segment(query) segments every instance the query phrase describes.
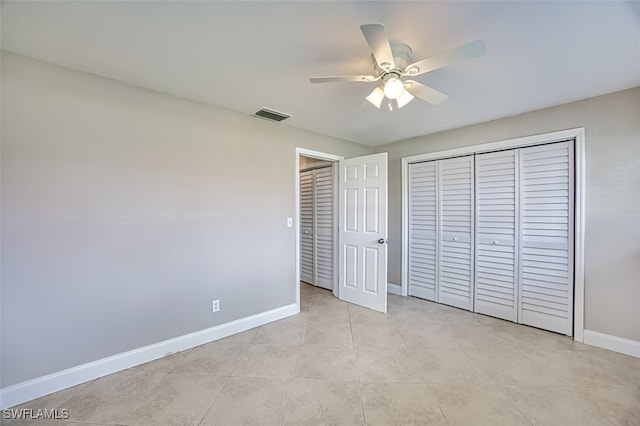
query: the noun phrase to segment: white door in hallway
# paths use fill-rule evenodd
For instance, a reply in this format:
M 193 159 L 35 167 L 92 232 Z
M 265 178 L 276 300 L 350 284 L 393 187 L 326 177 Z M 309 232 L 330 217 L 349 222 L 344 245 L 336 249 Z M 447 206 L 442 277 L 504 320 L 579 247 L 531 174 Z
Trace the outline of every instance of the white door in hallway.
M 339 234 L 339 273 L 340 299 L 385 313 L 387 306 L 387 174 L 387 153 L 381 153 L 361 157 L 346 159 L 339 162 L 340 225 Z

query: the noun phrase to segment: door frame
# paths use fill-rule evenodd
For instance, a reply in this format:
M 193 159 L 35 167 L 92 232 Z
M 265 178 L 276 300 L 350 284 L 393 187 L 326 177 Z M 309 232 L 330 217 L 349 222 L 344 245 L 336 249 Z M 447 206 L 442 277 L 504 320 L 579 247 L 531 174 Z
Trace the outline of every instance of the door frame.
M 338 193 L 337 189 L 338 181 L 338 171 L 337 162 L 345 158 L 338 155 L 296 147 L 295 154 L 295 208 L 294 217 L 295 239 L 295 280 L 296 302 L 298 310 L 300 312 L 300 228 L 299 224 L 300 216 L 300 157 L 303 156 L 322 160 L 333 163 L 333 184 L 334 206 L 333 210 L 334 224 L 333 240 L 334 254 L 333 288 L 332 291 L 335 297 L 339 297 L 338 272 L 338 259 L 337 257 L 339 220 L 338 209 Z
M 574 311 L 573 326 L 574 330 L 573 337 L 575 341 L 584 342 L 584 264 L 585 242 L 585 198 L 586 193 L 585 178 L 585 128 L 581 127 L 554 132 L 481 144 L 441 151 L 404 157 L 401 160 L 402 210 L 401 281 L 401 296 L 408 296 L 408 216 L 409 212 L 408 199 L 408 166 L 412 163 L 495 151 L 563 141 L 574 139 L 575 182 L 574 239 L 574 293 L 573 297 Z

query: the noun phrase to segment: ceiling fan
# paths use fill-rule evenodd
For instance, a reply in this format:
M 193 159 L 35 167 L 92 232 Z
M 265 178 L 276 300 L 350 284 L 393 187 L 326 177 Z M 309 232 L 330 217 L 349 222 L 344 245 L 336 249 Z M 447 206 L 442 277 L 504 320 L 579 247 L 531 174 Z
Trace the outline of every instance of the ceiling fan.
M 411 47 L 403 43 L 390 42 L 382 24 L 367 24 L 360 27 L 365 39 L 372 51 L 372 58 L 374 75 L 356 75 L 317 77 L 310 78 L 310 83 L 357 82 L 367 83 L 381 81 L 381 85 L 377 86 L 366 98 L 371 103 L 379 109 L 385 97 L 389 100 L 389 110 L 393 109 L 391 101 L 396 100 L 398 108 L 401 108 L 417 97 L 435 106 L 446 99 L 447 95 L 414 80 L 406 79 L 406 77 L 413 77 L 452 65 L 462 61 L 483 56 L 486 52 L 486 46 L 483 40 L 477 40 L 413 63 Z

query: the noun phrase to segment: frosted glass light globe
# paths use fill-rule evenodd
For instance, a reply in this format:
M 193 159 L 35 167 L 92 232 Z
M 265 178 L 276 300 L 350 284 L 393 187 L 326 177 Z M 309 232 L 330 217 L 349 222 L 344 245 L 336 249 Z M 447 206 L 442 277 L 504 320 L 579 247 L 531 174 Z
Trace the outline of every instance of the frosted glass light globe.
M 384 93 L 387 98 L 391 99 L 395 99 L 404 91 L 404 85 L 400 79 L 394 77 L 387 80 L 384 86 Z

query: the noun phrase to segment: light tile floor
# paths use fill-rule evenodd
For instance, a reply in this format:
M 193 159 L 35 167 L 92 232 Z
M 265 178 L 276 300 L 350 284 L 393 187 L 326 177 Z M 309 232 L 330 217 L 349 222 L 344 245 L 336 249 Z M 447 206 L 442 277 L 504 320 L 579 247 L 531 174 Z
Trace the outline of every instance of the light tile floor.
M 339 301 L 326 291 L 303 284 L 301 288 L 301 314 L 84 384 L 23 404 L 21 408 L 68 408 L 71 418 L 65 422 L 6 422 L 2 424 L 51 426 L 87 424 L 159 425 L 433 425 L 640 425 L 640 359 L 576 343 L 566 337 L 413 298 L 389 296 L 389 313 L 385 315 Z

